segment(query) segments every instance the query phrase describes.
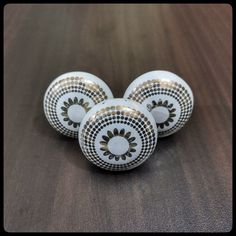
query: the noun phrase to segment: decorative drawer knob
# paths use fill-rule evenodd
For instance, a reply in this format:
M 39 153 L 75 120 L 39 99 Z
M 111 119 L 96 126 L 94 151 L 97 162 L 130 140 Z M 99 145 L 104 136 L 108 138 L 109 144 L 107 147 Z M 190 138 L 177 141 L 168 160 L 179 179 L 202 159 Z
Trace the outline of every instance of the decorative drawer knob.
M 155 121 L 150 112 L 144 107 L 138 103 L 127 99 L 109 99 L 94 106 L 85 116 L 81 123 L 79 130 L 79 143 L 84 154 L 89 161 L 101 168 L 113 171 L 121 171 L 131 169 L 136 167 L 145 161 L 151 155 L 155 148 L 157 140 L 157 135 L 158 135 Z
M 124 97 L 138 102 L 146 107 L 152 114 L 155 119 L 158 130 L 158 137 L 164 137 L 170 135 L 178 131 L 183 127 L 190 117 L 193 109 L 194 100 L 192 91 L 188 84 L 181 78 L 175 74 L 167 71 L 158 70 L 145 73 L 134 80 L 129 86 L 125 92 Z
M 59 132 L 69 137 L 76 138 L 78 137 L 78 130 L 81 122 L 86 113 L 96 104 L 102 102 L 103 100 L 113 98 L 112 92 L 106 84 L 101 79 L 94 75 L 86 72 L 81 72 L 71 72 L 63 74 L 55 79 L 51 83 L 46 91 L 44 98 L 44 112 L 49 123 L 54 128 Z

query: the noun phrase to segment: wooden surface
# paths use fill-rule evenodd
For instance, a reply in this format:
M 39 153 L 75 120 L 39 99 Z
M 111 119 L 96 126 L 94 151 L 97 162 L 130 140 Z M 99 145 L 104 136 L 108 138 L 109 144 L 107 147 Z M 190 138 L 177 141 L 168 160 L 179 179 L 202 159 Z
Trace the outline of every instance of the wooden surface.
M 4 10 L 4 224 L 5 230 L 12 232 L 44 231 L 113 232 L 127 231 L 169 232 L 230 231 L 232 226 L 232 35 L 232 8 L 228 5 L 71 5 L 32 5 L 7 5 Z M 195 107 L 191 118 L 184 128 L 174 135 L 159 140 L 155 153 L 142 165 L 134 170 L 123 173 L 112 173 L 99 169 L 88 161 L 82 154 L 77 141 L 61 136 L 49 126 L 43 112 L 43 95 L 50 82 L 59 75 L 65 72 L 78 70 L 90 72 L 100 77 L 109 85 L 116 97 L 122 97 L 125 90 L 132 80 L 143 73 L 154 69 L 169 70 L 183 77 L 192 88 L 195 98 Z

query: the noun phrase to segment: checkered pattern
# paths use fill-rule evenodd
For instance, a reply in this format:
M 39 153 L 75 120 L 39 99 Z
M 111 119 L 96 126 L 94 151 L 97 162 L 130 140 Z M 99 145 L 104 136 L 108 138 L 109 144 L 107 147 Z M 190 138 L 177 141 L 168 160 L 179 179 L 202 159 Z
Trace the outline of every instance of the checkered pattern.
M 101 87 L 93 82 L 89 81 L 89 84 L 86 79 L 79 77 L 68 77 L 56 82 L 51 84 L 45 96 L 44 105 L 44 111 L 47 119 L 52 127 L 56 129 L 59 132 L 69 137 L 76 138 L 78 137 L 78 131 L 71 130 L 66 127 L 62 124 L 58 118 L 58 114 L 56 111 L 57 104 L 59 99 L 65 94 L 73 92 L 77 92 L 79 96 L 80 93 L 92 99 L 94 102 L 96 104 L 108 98 L 107 96 Z
M 186 122 L 187 122 L 191 115 L 193 107 L 193 102 L 187 90 L 180 84 L 176 82 L 171 82 L 163 81 L 159 79 L 155 79 L 153 80 L 149 80 L 145 82 L 140 85 L 130 94 L 129 93 L 128 99 L 130 99 L 138 102 L 142 104 L 144 100 L 153 95 L 158 96 L 161 98 L 161 95 L 166 95 L 171 97 L 175 99 L 179 104 L 181 109 L 181 113 L 179 118 L 175 125 L 171 128 L 164 131 L 158 130 L 158 133 L 159 137 L 163 137 L 173 133 L 177 131 L 183 127 Z
M 125 112 L 122 108 L 116 107 L 109 107 L 105 110 L 103 109 L 99 111 L 87 121 L 82 129 L 80 140 L 81 140 L 81 147 L 83 152 L 87 158 L 89 160 L 93 163 L 101 168 L 113 171 L 121 171 L 131 169 L 139 165 L 144 161 L 151 155 L 155 148 L 157 140 L 153 127 L 150 122 L 146 116 L 140 112 L 133 109 L 132 108 L 132 112 Z M 95 145 L 95 140 L 97 139 L 98 133 L 103 131 L 104 128 L 116 124 L 124 124 L 129 126 L 137 131 L 140 137 L 142 144 L 141 151 L 138 157 L 132 161 L 128 163 L 124 164 L 113 164 L 106 162 L 100 158 L 97 152 Z

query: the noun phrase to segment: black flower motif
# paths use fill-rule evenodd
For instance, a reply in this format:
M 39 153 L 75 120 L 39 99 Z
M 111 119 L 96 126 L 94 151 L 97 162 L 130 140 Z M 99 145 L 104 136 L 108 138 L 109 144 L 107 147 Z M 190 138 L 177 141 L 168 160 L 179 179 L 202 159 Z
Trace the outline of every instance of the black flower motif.
M 147 105 L 149 111 L 151 111 L 155 108 L 159 107 L 163 107 L 167 108 L 168 112 L 169 112 L 169 116 L 164 122 L 160 123 L 156 123 L 157 125 L 157 127 L 164 128 L 164 126 L 169 126 L 170 123 L 173 122 L 173 117 L 177 116 L 176 115 L 175 113 L 176 109 L 171 107 L 173 107 L 173 104 L 168 104 L 168 102 L 166 99 L 164 102 L 160 100 L 157 102 L 153 100 L 151 105 Z
M 88 102 L 84 102 L 84 100 L 82 97 L 78 102 L 78 98 L 76 97 L 74 97 L 74 99 L 69 98 L 67 102 L 66 100 L 64 103 L 64 106 L 61 107 L 62 112 L 61 115 L 64 116 L 63 120 L 67 122 L 69 126 L 73 125 L 74 128 L 77 128 L 80 124 L 80 122 L 75 122 L 70 119 L 68 115 L 68 110 L 70 107 L 70 106 L 74 105 L 78 105 L 82 106 L 85 110 L 87 113 L 90 109 L 89 104 Z
M 125 132 L 125 129 L 121 129 L 119 132 L 117 128 L 116 128 L 112 131 L 107 131 L 107 135 L 104 135 L 102 136 L 103 140 L 101 141 L 100 142 L 101 145 L 100 150 L 103 151 L 103 155 L 106 156 L 108 156 L 109 159 L 113 159 L 113 158 L 117 161 L 121 160 L 119 159 L 126 160 L 127 157 L 132 157 L 132 153 L 136 152 L 136 150 L 135 148 L 137 145 L 138 144 L 133 141 L 137 138 L 131 136 L 131 132 Z M 111 152 L 108 147 L 108 144 L 110 140 L 117 136 L 119 136 L 124 138 L 128 141 L 129 145 L 129 147 L 127 151 L 124 154 L 120 155 L 116 155 L 112 153 Z

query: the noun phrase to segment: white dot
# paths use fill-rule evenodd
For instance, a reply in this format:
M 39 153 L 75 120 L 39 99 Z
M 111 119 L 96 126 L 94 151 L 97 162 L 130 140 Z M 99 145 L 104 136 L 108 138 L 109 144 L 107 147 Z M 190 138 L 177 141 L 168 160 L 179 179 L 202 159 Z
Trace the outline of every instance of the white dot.
M 81 106 L 77 104 L 73 104 L 75 105 L 71 105 L 68 110 L 68 116 L 71 121 L 79 123 L 80 122 L 81 122 L 86 113 L 85 109 Z
M 162 123 L 166 121 L 169 117 L 169 111 L 166 107 L 160 106 L 159 107 L 155 107 L 151 112 L 155 119 L 157 123 Z
M 116 136 L 112 138 L 108 143 L 108 148 L 111 153 L 115 155 L 122 155 L 126 153 L 128 151 L 129 147 L 129 143 L 126 138 L 120 136 Z

